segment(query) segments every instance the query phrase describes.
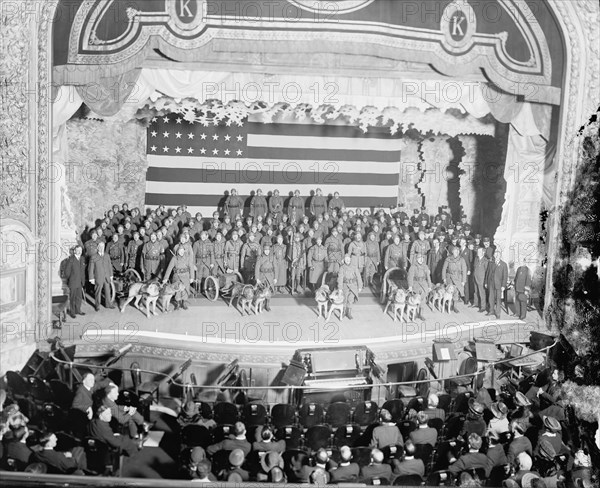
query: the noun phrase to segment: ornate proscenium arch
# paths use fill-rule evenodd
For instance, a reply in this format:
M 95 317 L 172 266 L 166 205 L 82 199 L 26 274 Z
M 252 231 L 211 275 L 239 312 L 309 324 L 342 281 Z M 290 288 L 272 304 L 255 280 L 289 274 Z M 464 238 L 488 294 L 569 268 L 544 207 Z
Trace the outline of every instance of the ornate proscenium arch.
M 560 103 L 560 85 L 564 60 L 562 49 L 550 48 L 549 40 L 557 35 L 556 25 L 548 21 L 549 13 L 537 2 L 533 10 L 524 0 L 424 0 L 418 3 L 389 0 L 348 0 L 326 1 L 304 0 L 237 2 L 222 0 L 146 0 L 140 3 L 111 0 L 62 0 L 55 18 L 54 43 L 54 82 L 66 84 L 82 84 L 103 77 L 113 77 L 143 66 L 145 60 L 157 50 L 170 59 L 182 62 L 201 62 L 211 58 L 215 51 L 245 53 L 336 53 L 342 55 L 374 56 L 395 61 L 429 64 L 435 70 L 449 76 L 465 78 L 483 76 L 506 92 L 537 102 L 555 104 Z

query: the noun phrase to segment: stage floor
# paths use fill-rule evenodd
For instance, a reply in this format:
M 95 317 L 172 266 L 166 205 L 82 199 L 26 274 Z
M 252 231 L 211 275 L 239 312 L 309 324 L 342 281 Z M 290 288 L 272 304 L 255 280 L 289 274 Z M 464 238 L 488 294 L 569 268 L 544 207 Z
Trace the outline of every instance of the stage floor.
M 299 348 L 365 345 L 375 352 L 383 362 L 431 354 L 431 344 L 434 339 L 445 339 L 459 347 L 474 338 L 485 338 L 498 343 L 528 342 L 531 331 L 545 331 L 545 324 L 537 311 L 529 311 L 526 321 L 521 321 L 503 311 L 501 319 L 497 320 L 463 304 L 456 305 L 460 313 L 444 314 L 425 305 L 423 309 L 424 320 L 409 322 L 394 322 L 390 311 L 384 316 L 384 307 L 371 291 L 363 291 L 358 302 L 353 309 L 354 320 L 333 318 L 329 321 L 318 317 L 314 298 L 300 295 L 278 294 L 271 299 L 271 311 L 257 315 L 243 316 L 240 311 L 220 298 L 214 303 L 204 298 L 190 299 L 188 310 L 178 310 L 147 317 L 144 313 L 129 305 L 124 312 L 102 308 L 98 313 L 88 304 L 84 305 L 85 316 L 74 319 L 68 318 L 62 329 L 54 332 L 66 343 L 75 343 L 90 351 L 117 345 L 134 344 L 183 350 L 204 351 L 209 358 L 211 353 L 217 353 L 220 359 L 229 352 L 236 357 L 244 356 L 249 362 L 260 361 L 276 364 L 283 358 L 289 360 L 294 351 Z

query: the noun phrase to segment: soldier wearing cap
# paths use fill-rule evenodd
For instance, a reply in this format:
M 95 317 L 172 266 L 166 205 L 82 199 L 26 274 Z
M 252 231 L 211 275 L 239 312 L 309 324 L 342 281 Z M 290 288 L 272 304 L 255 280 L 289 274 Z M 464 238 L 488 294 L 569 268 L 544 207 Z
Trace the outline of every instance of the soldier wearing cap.
M 393 235 L 393 241 L 387 248 L 385 252 L 384 259 L 384 267 L 386 271 L 391 268 L 397 267 L 404 268 L 404 260 L 402 247 L 400 245 L 400 235 Z
M 429 242 L 425 238 L 425 234 L 423 230 L 420 230 L 417 235 L 417 239 L 413 241 L 410 250 L 410 262 L 414 264 L 414 256 L 417 254 L 421 254 L 424 256 L 426 256 L 430 250 L 430 246 Z
M 300 191 L 295 189 L 294 196 L 290 200 L 288 206 L 288 216 L 292 224 L 296 225 L 301 221 L 304 216 L 304 212 L 305 204 L 304 199 L 300 195 Z
M 190 241 L 189 232 L 188 228 L 184 227 L 182 233 L 179 238 L 179 243 L 174 246 L 173 251 L 177 256 L 179 248 L 183 248 L 185 257 L 188 259 L 190 268 L 193 269 L 194 265 L 194 255 L 192 245 Z
M 328 205 L 328 207 L 330 211 L 334 210 L 341 211 L 346 208 L 344 202 L 342 198 L 340 198 L 339 192 L 335 192 L 332 199 L 330 201 Z
M 309 282 L 314 292 L 318 287 L 320 282 L 325 271 L 326 260 L 327 256 L 327 251 L 322 242 L 322 236 L 318 235 L 316 239 L 316 243 L 309 249 L 307 258 L 309 271 Z
M 212 220 L 210 229 L 207 232 L 208 236 L 211 241 L 214 241 L 216 236 L 217 232 L 219 232 L 219 227 L 220 223 L 218 219 L 213 219 L 215 220 Z
M 442 277 L 446 286 L 453 284 L 456 288 L 453 297 L 453 311 L 457 313 L 456 302 L 462 294 L 467 276 L 467 271 L 466 264 L 461 257 L 459 248 L 453 246 L 449 249 L 451 254 L 451 255 L 446 258 L 442 270 Z
M 260 244 L 256 241 L 256 237 L 254 233 L 249 233 L 247 237 L 247 242 L 241 247 L 241 259 L 242 271 L 247 282 L 252 281 L 256 267 L 256 263 L 262 252 Z
M 400 228 L 400 232 L 404 235 L 406 233 L 410 234 L 413 230 L 411 225 L 410 224 L 410 219 L 403 211 L 402 213 L 402 224 Z
M 306 268 L 306 253 L 299 233 L 296 233 L 291 243 L 288 247 L 287 259 L 289 263 L 292 283 L 291 284 L 291 293 L 294 292 L 293 287 L 294 281 L 296 284 L 296 291 L 301 294 L 303 291 L 301 284 L 301 279 Z
M 231 234 L 231 239 L 226 242 L 224 250 L 225 252 L 225 268 L 228 273 L 239 271 L 240 265 L 240 258 L 242 243 L 239 239 L 239 234 L 237 230 L 233 230 Z
M 262 230 L 264 230 L 264 234 L 260 241 L 261 246 L 263 246 L 267 243 L 271 245 L 275 243 L 273 242 L 274 238 L 274 231 L 272 227 L 267 227 Z
M 485 257 L 490 261 L 493 261 L 494 255 L 494 248 L 491 244 L 491 239 L 487 236 L 483 238 L 483 243 L 482 243 L 484 250 Z
M 311 213 L 314 217 L 319 217 L 317 216 L 322 215 L 328 211 L 326 196 L 324 197 L 320 188 L 316 188 L 316 194 L 312 197 L 310 205 L 310 209 Z
M 374 275 L 378 271 L 381 260 L 381 254 L 378 239 L 378 235 L 372 230 L 368 235 L 368 238 L 365 244 L 366 255 L 365 264 L 365 286 L 370 286 Z M 376 223 L 374 227 L 378 227 Z
M 277 224 L 280 222 L 284 204 L 283 198 L 279 194 L 279 190 L 275 189 L 272 195 L 269 199 L 268 205 L 269 209 L 269 213 L 272 218 L 274 223 Z
M 193 244 L 193 251 L 196 273 L 196 279 L 200 288 L 204 279 L 212 275 L 212 271 L 214 267 L 214 247 L 208 238 L 208 234 L 205 230 L 200 233 L 200 239 Z
M 126 249 L 126 257 L 127 267 L 140 271 L 140 260 L 142 248 L 144 244 L 142 240 L 140 239 L 140 235 L 138 231 L 133 232 L 133 238 L 129 242 Z
M 226 242 L 223 235 L 220 231 L 216 233 L 214 242 L 213 243 L 213 260 L 214 266 L 211 271 L 212 276 L 220 276 L 225 273 L 225 248 Z
M 250 204 L 250 216 L 254 218 L 260 216 L 264 218 L 268 212 L 268 206 L 266 198 L 263 195 L 261 189 L 257 189 L 256 194 L 252 198 Z
M 401 254 L 400 267 L 406 270 L 411 263 L 410 258 L 410 249 L 412 245 L 411 236 L 410 238 L 410 233 L 404 231 L 403 235 L 403 239 L 399 242 L 400 249 Z
M 354 240 L 349 243 L 347 253 L 350 255 L 352 263 L 358 270 L 361 275 L 363 274 L 365 265 L 366 250 L 366 246 L 363 240 L 360 232 L 356 232 L 354 236 Z
M 145 282 L 156 276 L 159 270 L 161 247 L 156 235 L 153 231 L 150 235 L 150 239 L 143 247 L 142 251 L 143 273 Z
M 360 272 L 358 270 L 352 263 L 350 255 L 346 254 L 344 258 L 344 263 L 340 268 L 338 275 L 338 289 L 342 290 L 345 298 L 345 309 L 347 317 L 351 320 L 353 319 L 352 312 L 352 307 L 355 301 L 358 301 L 359 294 L 363 287 L 363 283 Z
M 276 239 L 276 243 L 272 246 L 272 252 L 273 258 L 276 264 L 276 272 L 277 285 L 276 290 L 281 293 L 287 282 L 287 268 L 286 264 L 287 248 L 284 242 L 284 238 L 282 234 L 278 234 Z
M 163 281 L 163 285 L 167 283 L 172 273 L 172 282 L 174 283 L 181 282 L 185 288 L 175 294 L 176 306 L 181 306 L 184 310 L 188 309 L 186 300 L 189 296 L 189 287 L 193 279 L 193 266 L 188 256 L 185 255 L 185 248 L 182 246 L 178 248 L 177 253 L 170 261 L 165 273 Z
M 482 237 L 481 234 L 476 234 L 474 237 L 474 242 L 475 248 L 482 247 L 482 243 L 481 241 Z M 485 256 L 485 251 L 484 254 Z
M 120 240 L 118 234 L 113 234 L 110 242 L 106 246 L 106 252 L 109 257 L 114 271 L 119 273 L 124 270 L 125 258 L 125 252 L 123 244 Z
M 413 291 L 421 296 L 421 303 L 424 304 L 432 287 L 429 268 L 424 262 L 424 254 L 418 253 L 414 255 L 414 259 L 408 271 L 407 278 L 409 287 L 409 291 Z M 423 319 L 421 306 L 419 312 L 419 317 Z
M 90 238 L 84 244 L 85 256 L 87 264 L 93 255 L 97 254 L 97 250 L 98 242 L 100 242 L 98 238 L 98 233 L 94 228 L 90 233 Z
M 273 291 L 276 288 L 278 281 L 277 279 L 279 275 L 279 262 L 271 253 L 271 243 L 266 243 L 262 249 L 262 255 L 257 259 L 254 272 L 257 284 L 266 283 Z M 270 311 L 270 298 L 267 298 L 265 302 L 265 307 L 266 311 Z
M 227 197 L 224 205 L 224 209 L 231 218 L 233 220 L 242 215 L 244 203 L 241 197 L 237 193 L 237 189 L 232 189 L 231 194 Z
M 343 243 L 338 231 L 337 227 L 333 227 L 330 236 L 325 241 L 325 246 L 327 253 L 327 271 L 333 273 L 337 273 L 341 264 L 343 261 Z

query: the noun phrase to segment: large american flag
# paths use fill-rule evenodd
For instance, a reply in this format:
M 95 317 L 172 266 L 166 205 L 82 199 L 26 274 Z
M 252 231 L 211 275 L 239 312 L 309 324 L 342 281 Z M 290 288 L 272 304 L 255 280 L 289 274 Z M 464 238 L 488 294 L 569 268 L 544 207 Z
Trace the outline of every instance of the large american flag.
M 327 197 L 338 191 L 347 208 L 371 208 L 395 206 L 397 202 L 400 164 L 400 153 L 402 142 L 399 135 L 391 136 L 388 128 L 370 128 L 366 134 L 355 126 L 317 125 L 274 123 L 266 124 L 245 120 L 240 125 L 224 121 L 217 125 L 190 123 L 177 113 L 153 118 L 147 132 L 148 171 L 146 181 L 146 205 L 152 207 L 162 204 L 172 208 L 186 203 L 191 213 L 201 212 L 206 218 L 222 206 L 231 189 L 235 188 L 249 206 L 249 197 L 260 187 L 266 196 L 277 188 L 285 201 L 297 188 L 308 205 L 311 192 L 320 187 Z

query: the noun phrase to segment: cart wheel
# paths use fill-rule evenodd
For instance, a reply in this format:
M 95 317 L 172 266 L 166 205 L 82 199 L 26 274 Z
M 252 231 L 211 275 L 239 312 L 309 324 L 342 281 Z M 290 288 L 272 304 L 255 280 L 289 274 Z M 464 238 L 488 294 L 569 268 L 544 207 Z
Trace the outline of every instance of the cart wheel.
M 219 286 L 218 282 L 216 278 L 212 276 L 208 276 L 205 280 L 204 287 L 204 293 L 210 301 L 216 301 L 219 296 Z
M 138 271 L 133 268 L 128 269 L 123 272 L 125 279 L 126 277 L 130 284 L 131 283 L 141 282 L 143 280 L 138 272 Z

